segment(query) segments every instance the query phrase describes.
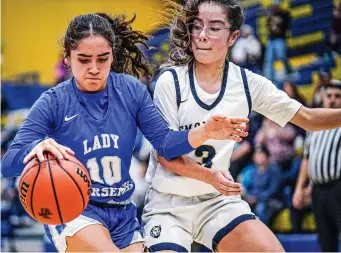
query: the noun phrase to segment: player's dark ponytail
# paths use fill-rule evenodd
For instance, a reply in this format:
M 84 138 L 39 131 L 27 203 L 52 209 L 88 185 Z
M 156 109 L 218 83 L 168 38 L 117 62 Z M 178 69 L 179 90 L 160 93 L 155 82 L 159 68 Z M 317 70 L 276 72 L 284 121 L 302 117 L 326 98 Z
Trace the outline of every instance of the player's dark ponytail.
M 139 47 L 139 44 L 147 49 L 148 49 L 146 42 L 148 37 L 141 32 L 132 30 L 131 25 L 135 19 L 135 14 L 131 20 L 126 20 L 126 15 L 119 15 L 113 16 L 103 13 L 98 13 L 94 14 L 86 14 L 75 17 L 69 24 L 63 42 L 65 57 L 70 57 L 71 50 L 76 49 L 81 40 L 90 36 L 97 35 L 102 35 L 107 39 L 113 50 L 114 60 L 110 70 L 119 73 L 127 73 L 139 77 L 142 75 L 149 77 L 151 76 L 151 68 L 148 63 L 148 61 Z
M 151 71 L 147 60 L 142 52 L 138 46 L 139 44 L 143 46 L 148 49 L 148 45 L 146 44 L 148 37 L 139 31 L 134 31 L 131 26 L 137 16 L 135 15 L 128 21 L 126 15 L 122 15 L 110 16 L 104 13 L 96 13 L 102 17 L 103 17 L 109 21 L 115 34 L 114 49 L 115 52 L 114 57 L 114 61 L 112 67 L 112 71 L 122 73 L 122 72 L 131 74 L 138 77 L 140 74 L 144 75 L 151 76 Z

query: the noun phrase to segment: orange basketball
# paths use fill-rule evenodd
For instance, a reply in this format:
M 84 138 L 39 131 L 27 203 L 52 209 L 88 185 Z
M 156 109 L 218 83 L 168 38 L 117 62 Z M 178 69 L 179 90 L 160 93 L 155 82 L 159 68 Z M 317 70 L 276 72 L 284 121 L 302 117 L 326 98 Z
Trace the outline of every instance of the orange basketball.
M 29 215 L 41 223 L 52 225 L 57 225 L 69 222 L 79 216 L 87 206 L 91 191 L 91 181 L 87 171 L 81 163 L 75 158 L 71 156 L 69 160 L 64 159 L 60 160 L 55 159 L 51 154 L 45 154 L 45 161 L 40 162 L 35 159 L 28 163 L 21 176 L 19 184 L 19 196 L 22 204 Z

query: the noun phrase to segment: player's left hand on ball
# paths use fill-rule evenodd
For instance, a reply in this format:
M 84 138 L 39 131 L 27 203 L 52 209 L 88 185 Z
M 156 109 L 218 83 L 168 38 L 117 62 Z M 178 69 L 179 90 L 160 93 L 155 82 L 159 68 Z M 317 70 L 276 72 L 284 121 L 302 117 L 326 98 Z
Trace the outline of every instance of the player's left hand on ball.
M 247 118 L 237 117 L 233 117 L 229 118 L 223 115 L 218 114 L 216 115 L 212 115 L 210 119 L 206 122 L 205 126 L 205 130 L 206 134 L 209 139 L 232 140 L 237 142 L 241 142 L 243 138 L 248 136 L 248 133 L 244 131 L 246 128 L 246 124 L 250 120 Z
M 237 195 L 241 195 L 242 191 L 242 187 L 240 183 L 235 183 L 231 175 L 226 171 L 220 170 L 212 170 L 211 179 L 211 185 L 217 189 L 221 194 L 228 196 Z

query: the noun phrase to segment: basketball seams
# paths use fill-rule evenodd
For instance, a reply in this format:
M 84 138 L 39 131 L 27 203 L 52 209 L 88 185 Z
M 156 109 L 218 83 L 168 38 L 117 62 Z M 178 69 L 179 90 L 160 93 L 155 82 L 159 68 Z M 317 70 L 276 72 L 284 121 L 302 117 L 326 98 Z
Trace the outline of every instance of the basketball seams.
M 21 185 L 22 181 L 25 177 L 26 175 L 30 170 L 38 165 L 38 169 L 39 167 L 40 169 L 40 163 L 38 160 L 38 164 L 36 164 L 28 169 L 27 169 L 25 173 L 20 176 L 19 187 Z M 39 170 L 39 168 L 37 173 L 36 175 L 37 177 L 37 175 L 39 171 Z
M 60 209 L 57 196 L 55 187 L 53 179 L 52 171 L 50 167 L 50 162 L 48 158 L 47 159 L 46 158 L 47 164 L 49 171 L 51 182 L 52 187 L 54 196 L 55 198 L 56 203 L 59 216 L 62 224 L 64 223 L 63 220 Z
M 81 195 L 83 202 L 82 200 L 83 204 L 83 211 L 85 208 L 85 199 L 81 190 L 77 182 L 70 173 L 63 168 L 58 160 L 57 159 L 57 163 L 62 170 L 70 177 L 77 187 Z M 76 164 L 78 163 L 73 163 Z
M 28 168 L 24 174 L 19 177 L 24 178 L 27 173 L 33 168 L 38 165 L 40 166 L 40 161 L 38 160 L 36 161 L 39 163 L 35 164 L 29 168 Z M 20 181 L 21 183 L 21 180 Z
M 71 160 L 67 160 L 81 167 L 84 167 L 86 169 L 84 166 L 84 165 L 81 164 Z
M 34 212 L 33 200 L 34 198 L 34 191 L 35 185 L 39 175 L 41 168 L 41 164 L 38 159 L 38 170 L 36 174 L 35 178 L 32 185 L 31 196 L 30 203 L 31 201 L 31 207 L 32 213 L 35 219 L 37 220 L 37 218 Z M 25 173 L 26 176 L 26 174 L 29 170 Z M 31 167 L 32 168 L 35 166 Z
M 76 161 L 65 159 L 59 159 L 53 158 L 55 159 L 51 159 L 48 161 L 57 161 L 57 164 L 60 160 L 64 160 L 75 164 L 81 167 L 84 167 L 85 168 L 83 164 L 75 162 Z
M 65 158 L 61 159 L 58 159 L 53 156 L 52 157 L 54 158 L 48 160 L 50 161 L 54 161 L 65 160 L 73 163 L 78 165 L 79 166 L 84 167 L 84 165 L 82 165 L 82 164 L 70 159 L 63 159 Z

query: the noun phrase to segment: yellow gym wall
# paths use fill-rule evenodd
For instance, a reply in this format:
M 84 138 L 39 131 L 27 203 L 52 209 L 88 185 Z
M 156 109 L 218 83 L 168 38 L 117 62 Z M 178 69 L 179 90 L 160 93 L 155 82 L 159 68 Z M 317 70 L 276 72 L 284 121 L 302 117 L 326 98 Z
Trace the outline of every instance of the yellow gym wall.
M 130 18 L 135 11 L 137 17 L 132 28 L 147 32 L 149 32 L 156 28 L 156 24 L 159 22 L 158 18 L 157 11 L 162 9 L 162 4 L 161 0 L 2 0 L 1 12 L 2 16 L 1 20 L 2 80 L 6 80 L 19 73 L 34 71 L 40 72 L 40 82 L 44 84 L 51 84 L 55 82 L 55 68 L 62 51 L 59 41 L 60 41 L 67 27 L 68 22 L 76 15 L 95 12 L 120 13 L 126 13 Z

